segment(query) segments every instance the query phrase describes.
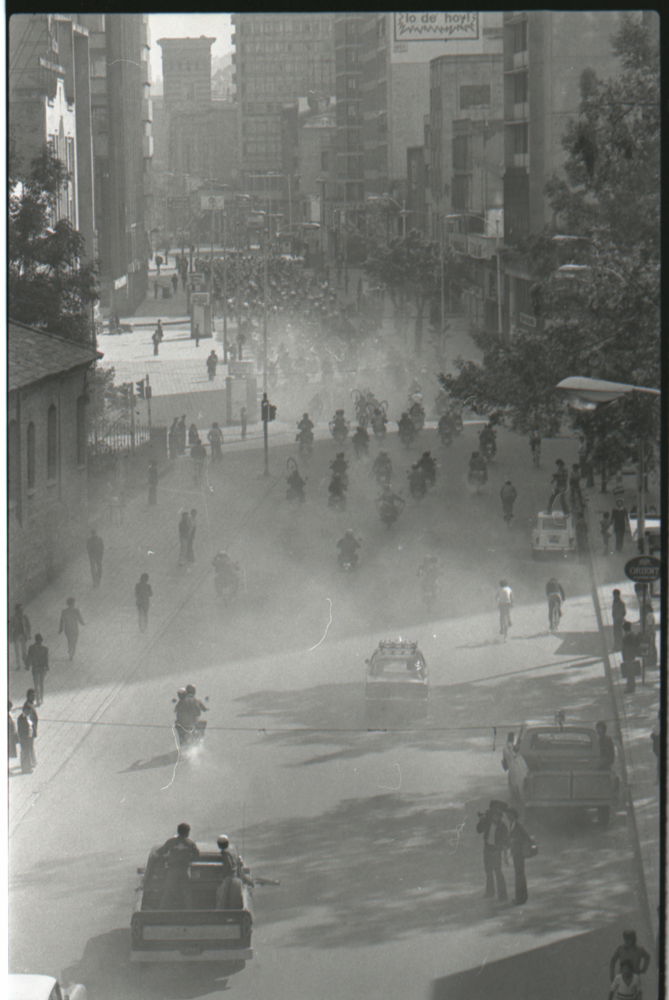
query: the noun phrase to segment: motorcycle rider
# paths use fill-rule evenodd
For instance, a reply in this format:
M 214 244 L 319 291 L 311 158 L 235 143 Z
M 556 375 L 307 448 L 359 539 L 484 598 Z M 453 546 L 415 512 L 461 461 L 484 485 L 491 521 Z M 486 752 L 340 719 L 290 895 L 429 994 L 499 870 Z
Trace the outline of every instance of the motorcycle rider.
M 422 455 L 417 464 L 423 471 L 425 478 L 426 484 L 430 486 L 434 486 L 436 482 L 437 463 L 431 456 L 430 452 L 426 451 Z
M 196 702 L 196 699 L 188 695 L 185 688 L 181 688 L 177 691 L 178 699 L 175 708 L 175 712 L 176 720 L 175 724 L 180 744 L 183 745 L 187 743 L 195 730 L 198 718 L 202 713 Z
M 369 434 L 365 427 L 358 425 L 352 439 L 357 457 L 363 452 L 367 453 L 369 445 Z
M 339 474 L 335 473 L 329 485 L 328 490 L 330 495 L 329 500 L 330 505 L 335 506 L 338 500 L 345 506 L 345 496 L 346 488 L 342 476 Z
M 380 451 L 377 457 L 373 462 L 372 471 L 376 478 L 378 483 L 384 482 L 389 483 L 392 477 L 392 463 L 386 451 Z
M 491 423 L 487 423 L 483 430 L 479 434 L 479 439 L 481 452 L 485 455 L 486 451 L 489 450 L 491 458 L 496 452 L 496 434 Z
M 408 474 L 409 484 L 409 490 L 412 497 L 419 500 L 425 496 L 427 485 L 424 471 L 418 463 L 413 463 Z
M 501 489 L 500 493 L 503 509 L 503 516 L 506 516 L 508 511 L 509 518 L 513 518 L 513 507 L 517 494 L 517 490 L 508 477 Z
M 335 412 L 332 422 L 334 432 L 343 432 L 348 430 L 344 414 L 344 409 L 337 409 Z
M 421 400 L 415 398 L 415 400 L 407 413 L 412 420 L 415 427 L 420 427 L 424 424 L 425 412 Z
M 300 475 L 296 467 L 286 479 L 289 488 L 288 493 L 292 492 L 295 497 L 304 498 L 304 492 L 305 480 Z M 289 495 L 287 498 L 292 499 Z
M 449 410 L 440 417 L 437 428 L 439 436 L 444 444 L 451 443 L 453 432 L 453 418 L 451 412 Z
M 469 481 L 471 482 L 478 478 L 480 478 L 483 483 L 487 482 L 488 477 L 487 472 L 487 466 L 485 460 L 478 451 L 472 453 L 469 464 Z
M 188 684 L 185 689 L 187 697 L 192 697 L 202 713 L 208 711 L 208 707 L 199 699 L 196 696 L 196 688 L 193 684 Z
M 406 411 L 401 414 L 401 418 L 398 424 L 399 434 L 401 438 L 407 437 L 411 440 L 415 434 L 415 427 L 413 422 Z
M 345 490 L 348 486 L 348 477 L 347 472 L 349 464 L 345 457 L 345 452 L 340 452 L 336 454 L 336 458 L 329 464 L 333 474 L 340 476 Z
M 377 509 L 382 520 L 389 518 L 396 520 L 403 507 L 405 502 L 402 497 L 392 491 L 390 483 L 383 483 L 382 492 L 375 502 Z
M 557 605 L 558 623 L 562 616 L 561 608 L 562 604 L 565 599 L 565 594 L 561 585 L 554 576 L 547 582 L 545 591 L 548 602 L 548 610 L 549 626 L 552 625 L 551 615 L 552 605 Z
M 387 418 L 383 409 L 376 406 L 372 419 L 372 425 L 374 433 L 378 436 L 382 436 L 385 435 L 386 431 Z
M 338 540 L 337 545 L 340 550 L 338 557 L 339 564 L 343 569 L 344 563 L 349 563 L 354 569 L 358 560 L 357 549 L 360 548 L 360 542 L 356 539 L 352 529 L 347 529 L 343 537 Z
M 301 433 L 307 436 L 311 435 L 313 437 L 312 431 L 315 425 L 313 421 L 309 418 L 309 414 L 305 412 L 301 421 L 297 425 Z

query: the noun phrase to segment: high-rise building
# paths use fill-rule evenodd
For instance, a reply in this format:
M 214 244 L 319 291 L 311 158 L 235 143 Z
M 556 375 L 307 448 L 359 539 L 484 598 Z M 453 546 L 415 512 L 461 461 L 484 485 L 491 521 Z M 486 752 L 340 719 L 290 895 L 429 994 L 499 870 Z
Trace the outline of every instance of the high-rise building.
M 233 57 L 236 96 L 241 108 L 242 152 L 242 173 L 246 190 L 252 193 L 255 202 L 269 210 L 270 201 L 286 218 L 289 206 L 288 185 L 291 184 L 291 197 L 296 191 L 295 178 L 282 172 L 281 115 L 284 105 L 294 105 L 300 97 L 325 98 L 334 95 L 334 15 L 329 13 L 290 14 L 273 13 L 237 14 L 232 15 L 234 52 Z

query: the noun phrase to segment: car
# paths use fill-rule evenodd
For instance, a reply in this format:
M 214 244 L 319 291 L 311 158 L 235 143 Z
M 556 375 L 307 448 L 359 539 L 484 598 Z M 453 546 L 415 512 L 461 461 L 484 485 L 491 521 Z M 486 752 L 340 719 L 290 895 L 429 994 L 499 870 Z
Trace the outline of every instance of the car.
M 426 717 L 428 704 L 428 673 L 426 661 L 416 642 L 399 640 L 382 641 L 369 659 L 365 661 L 367 666 L 365 690 L 366 719 L 369 725 L 382 725 L 391 722 L 401 723 L 413 719 Z
M 571 514 L 566 515 L 561 511 L 541 511 L 537 516 L 536 526 L 533 530 L 531 540 L 533 556 L 537 558 L 543 554 L 560 554 L 565 557 L 576 552 L 576 539 Z
M 49 975 L 33 974 L 9 974 L 8 979 L 8 1000 L 86 1000 L 87 992 L 84 986 L 80 984 L 71 984 L 65 987 L 61 985 L 55 977 Z
M 651 555 L 657 553 L 661 548 L 661 519 L 657 514 L 651 513 L 646 513 L 644 520 L 644 533 L 646 552 Z M 638 517 L 636 512 L 629 514 L 629 519 L 632 541 L 638 541 Z

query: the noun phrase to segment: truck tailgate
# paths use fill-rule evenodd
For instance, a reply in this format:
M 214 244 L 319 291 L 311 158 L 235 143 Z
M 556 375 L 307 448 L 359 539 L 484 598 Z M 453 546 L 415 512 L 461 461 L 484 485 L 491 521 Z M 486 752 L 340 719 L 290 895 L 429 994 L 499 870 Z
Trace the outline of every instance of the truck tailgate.
M 604 771 L 590 771 L 577 770 L 573 771 L 538 772 L 528 775 L 525 797 L 526 804 L 565 805 L 589 805 L 610 804 L 616 801 L 618 796 L 619 779 L 616 774 Z
M 252 916 L 247 910 L 191 911 L 168 911 L 136 910 L 133 914 L 131 925 L 131 959 L 137 961 L 170 960 L 174 961 L 211 960 L 223 961 L 252 958 L 253 954 L 250 944 L 252 925 Z

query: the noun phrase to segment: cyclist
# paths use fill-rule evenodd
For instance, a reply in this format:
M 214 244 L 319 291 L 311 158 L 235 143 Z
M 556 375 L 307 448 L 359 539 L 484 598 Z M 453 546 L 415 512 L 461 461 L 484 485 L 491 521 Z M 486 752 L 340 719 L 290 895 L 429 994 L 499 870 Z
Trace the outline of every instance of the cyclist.
M 548 609 L 549 625 L 551 630 L 558 628 L 560 619 L 562 615 L 561 609 L 562 603 L 565 599 L 565 594 L 563 588 L 554 576 L 546 583 L 546 594 L 548 601 Z M 555 615 L 555 625 L 553 620 Z
M 537 428 L 536 428 L 531 432 L 529 440 L 533 461 L 538 464 L 540 457 L 541 441 L 541 437 Z
M 514 604 L 513 591 L 505 579 L 499 580 L 499 588 L 497 592 L 497 601 L 500 617 L 500 634 L 506 635 L 506 629 L 512 625 L 510 618 L 510 611 Z
M 507 478 L 500 492 L 503 509 L 503 516 L 509 524 L 513 514 L 513 507 L 517 496 L 517 492 L 510 479 Z

